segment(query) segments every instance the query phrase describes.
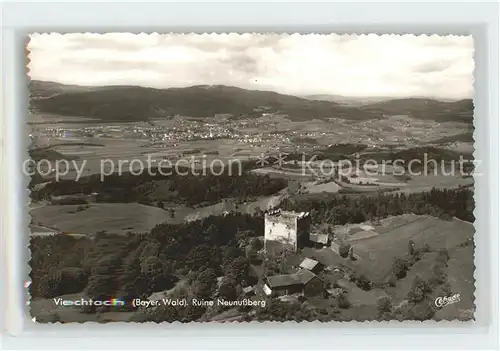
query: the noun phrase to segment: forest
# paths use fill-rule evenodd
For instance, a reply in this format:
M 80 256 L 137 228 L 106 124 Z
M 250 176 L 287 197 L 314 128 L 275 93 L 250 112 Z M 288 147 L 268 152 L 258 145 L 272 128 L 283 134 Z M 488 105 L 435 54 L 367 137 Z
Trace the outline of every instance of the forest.
M 136 202 L 156 206 L 161 202 L 169 202 L 193 206 L 202 204 L 207 205 L 219 202 L 227 198 L 237 198 L 244 199 L 254 196 L 268 196 L 276 193 L 287 186 L 287 181 L 283 179 L 273 179 L 268 176 L 260 176 L 247 172 L 248 164 L 242 164 L 242 174 L 239 174 L 237 169 L 232 170 L 228 169 L 220 175 L 216 175 L 209 172 L 197 174 L 192 174 L 190 169 L 179 169 L 178 173 L 170 169 L 161 170 L 165 174 L 170 171 L 172 175 L 161 175 L 156 167 L 137 176 L 130 173 L 114 174 L 107 177 L 102 181 L 99 174 L 83 177 L 77 181 L 71 180 L 61 180 L 57 182 L 52 182 L 39 189 L 35 189 L 35 185 L 41 181 L 33 177 L 30 184 L 31 198 L 36 201 L 48 199 L 52 196 L 98 193 L 96 202 Z
M 371 195 L 367 194 L 335 196 L 327 198 L 315 196 L 298 196 L 285 199 L 281 207 L 288 210 L 301 212 L 305 211 L 311 213 L 313 222 L 324 222 L 342 225 L 349 223 L 359 223 L 370 220 L 409 213 L 420 215 L 430 215 L 435 217 L 446 218 L 456 217 L 465 221 L 474 222 L 474 217 L 473 213 L 474 205 L 473 191 L 467 188 L 449 189 L 440 189 L 434 188 L 427 192 L 382 194 Z
M 248 215 L 234 212 L 224 216 L 212 216 L 196 221 L 179 224 L 161 224 L 152 229 L 150 233 L 130 233 L 125 236 L 98 232 L 94 236 L 81 238 L 62 235 L 43 237 L 32 237 L 30 245 L 32 254 L 30 262 L 32 283 L 29 293 L 36 298 L 47 298 L 68 294 L 84 292 L 86 296 L 96 299 L 119 298 L 128 301 L 137 297 L 145 298 L 154 292 L 173 288 L 181 279 L 185 282 L 183 290 L 174 293 L 184 296 L 202 298 L 213 295 L 217 285 L 217 277 L 224 276 L 218 293 L 231 299 L 242 295 L 242 287 L 255 283 L 255 276 L 249 273 L 256 258 L 255 254 L 262 246 L 257 238 L 263 236 L 263 212 Z M 424 214 L 449 218 L 455 216 L 464 220 L 473 221 L 473 193 L 467 189 L 443 190 L 434 189 L 428 192 L 407 195 L 403 194 L 368 196 L 336 196 L 327 201 L 310 199 L 299 202 L 293 199 L 286 199 L 282 207 L 291 210 L 310 211 L 314 222 L 327 222 L 336 224 L 359 223 L 368 220 L 406 213 Z M 159 309 L 137 317 L 143 320 L 166 321 L 190 321 L 199 319 L 205 312 L 204 308 L 192 307 L 180 309 Z M 276 307 L 258 311 L 258 318 L 266 318 Z M 278 317 L 293 313 L 283 306 L 276 310 Z M 301 313 L 312 318 L 318 314 L 300 309 Z

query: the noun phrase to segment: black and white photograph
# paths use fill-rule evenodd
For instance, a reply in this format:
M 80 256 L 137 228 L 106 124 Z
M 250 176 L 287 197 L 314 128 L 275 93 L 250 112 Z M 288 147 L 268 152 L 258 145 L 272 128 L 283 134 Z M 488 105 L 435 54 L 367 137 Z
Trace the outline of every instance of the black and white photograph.
M 26 47 L 29 100 L 26 133 L 29 145 L 22 167 L 29 193 L 29 280 L 24 284 L 29 293 L 30 318 L 38 323 L 253 322 L 473 321 L 475 317 L 474 183 L 481 182 L 481 160 L 474 157 L 474 41 L 472 36 L 345 34 L 291 34 L 33 33 Z

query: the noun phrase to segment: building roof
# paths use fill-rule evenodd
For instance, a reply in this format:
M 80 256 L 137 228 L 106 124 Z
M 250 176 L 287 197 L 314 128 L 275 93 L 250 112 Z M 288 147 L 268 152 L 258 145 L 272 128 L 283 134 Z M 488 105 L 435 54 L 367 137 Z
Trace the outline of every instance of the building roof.
M 308 258 L 305 258 L 301 263 L 299 266 L 300 267 L 309 270 L 313 270 L 319 263 L 318 261 Z
M 310 240 L 314 242 L 319 243 L 326 245 L 328 242 L 328 234 L 310 234 Z
M 242 289 L 244 293 L 248 293 L 253 291 L 255 289 L 251 286 L 248 286 Z
M 268 284 L 270 288 L 282 287 L 286 286 L 297 285 L 304 285 L 308 283 L 312 279 L 317 276 L 308 270 L 302 270 L 296 273 L 284 275 L 279 275 L 267 277 Z
M 271 217 L 296 218 L 301 219 L 309 216 L 309 212 L 300 212 L 286 211 L 278 209 L 276 210 L 271 210 L 266 213 L 266 216 Z

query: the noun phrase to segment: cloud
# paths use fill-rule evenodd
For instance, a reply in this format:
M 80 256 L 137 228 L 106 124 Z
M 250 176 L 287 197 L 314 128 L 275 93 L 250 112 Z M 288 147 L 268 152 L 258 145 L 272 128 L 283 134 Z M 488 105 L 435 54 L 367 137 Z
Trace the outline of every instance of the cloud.
M 297 95 L 316 94 L 334 94 L 350 96 L 415 96 L 445 98 L 460 98 L 471 97 L 473 93 L 474 50 L 472 37 L 459 36 L 367 35 L 322 35 L 202 34 L 138 34 L 121 33 L 97 34 L 76 34 L 33 34 L 28 45 L 30 52 L 30 77 L 35 79 L 82 85 L 111 85 L 120 84 L 139 85 L 160 88 L 186 86 L 200 84 L 219 84 L 232 85 L 250 89 L 262 89 Z

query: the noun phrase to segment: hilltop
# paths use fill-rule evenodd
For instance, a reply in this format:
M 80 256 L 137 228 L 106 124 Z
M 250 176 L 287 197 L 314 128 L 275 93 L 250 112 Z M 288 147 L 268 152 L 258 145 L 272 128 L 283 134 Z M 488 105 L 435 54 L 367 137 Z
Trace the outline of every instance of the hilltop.
M 464 100 L 457 102 L 442 102 L 434 100 L 414 99 L 404 99 L 385 101 L 362 106 L 347 106 L 333 101 L 313 100 L 267 91 L 251 90 L 221 85 L 201 85 L 182 88 L 159 89 L 133 86 L 82 87 L 49 82 L 31 81 L 29 86 L 31 95 L 31 111 L 67 116 L 81 116 L 113 121 L 141 121 L 177 115 L 192 117 L 211 117 L 217 114 L 232 114 L 235 118 L 246 117 L 259 117 L 264 112 L 268 112 L 287 115 L 291 120 L 300 121 L 313 119 L 340 118 L 350 120 L 360 120 L 381 119 L 384 115 L 407 114 L 416 118 L 440 121 L 472 121 L 472 100 Z
M 473 123 L 473 113 L 474 107 L 472 99 L 465 99 L 457 101 L 441 101 L 424 98 L 407 98 L 403 99 L 395 99 L 362 106 L 362 111 L 374 113 L 381 113 L 385 115 L 407 115 L 416 119 L 429 120 L 433 120 L 439 122 L 449 122 L 447 121 Z
M 316 94 L 312 95 L 307 95 L 303 97 L 310 100 L 328 101 L 335 102 L 343 105 L 354 106 L 361 106 L 376 103 L 393 99 L 394 98 L 388 97 L 355 97 L 347 96 L 332 94 Z
M 304 97 L 310 100 L 329 101 L 353 107 L 358 107 L 364 111 L 368 111 L 374 113 L 380 113 L 386 115 L 408 115 L 413 118 L 425 120 L 433 120 L 439 122 L 445 122 L 450 121 L 472 123 L 474 106 L 472 99 L 464 99 L 456 101 L 446 100 L 448 101 L 417 97 L 405 98 L 373 97 L 349 97 L 338 95 L 332 95 L 324 94 L 322 95 L 311 95 Z
M 342 106 L 336 103 L 323 101 L 311 101 L 293 96 L 280 94 L 274 92 L 249 90 L 221 85 L 207 86 L 196 86 L 181 88 L 158 89 L 133 86 L 115 86 L 77 89 L 70 87 L 48 85 L 47 92 L 42 92 L 45 82 L 33 82 L 36 94 L 40 98 L 33 99 L 31 108 L 36 111 L 67 116 L 83 116 L 106 120 L 125 121 L 146 120 L 176 115 L 192 117 L 211 117 L 217 114 L 231 114 L 237 118 L 241 116 L 248 117 L 254 116 L 259 117 L 265 111 L 287 115 L 292 120 L 307 120 L 313 118 L 322 118 L 335 117 L 358 120 L 382 117 L 375 113 Z

